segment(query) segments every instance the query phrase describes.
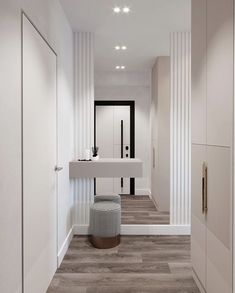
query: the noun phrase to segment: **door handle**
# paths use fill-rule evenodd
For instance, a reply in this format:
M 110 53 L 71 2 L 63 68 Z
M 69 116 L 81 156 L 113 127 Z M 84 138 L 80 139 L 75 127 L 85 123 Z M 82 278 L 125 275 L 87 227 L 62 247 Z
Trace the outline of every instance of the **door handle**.
M 54 170 L 57 172 L 58 172 L 64 169 L 63 168 L 63 167 L 55 166 Z
M 202 214 L 207 213 L 208 209 L 208 201 L 207 197 L 208 183 L 208 168 L 206 162 L 203 162 L 202 169 Z
M 123 146 L 124 148 L 123 142 L 124 144 L 123 139 L 123 129 L 124 125 L 123 124 L 123 120 L 121 120 L 121 158 L 123 158 Z M 122 189 L 124 185 L 123 182 L 123 178 L 121 178 L 121 187 Z

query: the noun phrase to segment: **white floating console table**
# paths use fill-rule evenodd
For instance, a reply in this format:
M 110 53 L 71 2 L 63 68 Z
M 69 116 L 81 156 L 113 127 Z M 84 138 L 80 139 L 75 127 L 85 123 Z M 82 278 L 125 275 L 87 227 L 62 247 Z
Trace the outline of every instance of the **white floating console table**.
M 110 177 L 117 178 L 123 177 L 124 178 L 135 178 L 143 176 L 143 162 L 139 159 L 121 159 L 103 158 L 96 161 L 71 161 L 69 165 L 69 178 L 108 178 Z

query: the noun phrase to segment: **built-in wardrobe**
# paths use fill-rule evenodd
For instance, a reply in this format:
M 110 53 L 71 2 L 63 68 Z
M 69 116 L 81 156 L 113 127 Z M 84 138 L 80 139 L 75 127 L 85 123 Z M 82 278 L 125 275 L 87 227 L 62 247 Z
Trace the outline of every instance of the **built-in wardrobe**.
M 234 63 L 233 54 L 233 0 L 192 0 L 192 264 L 195 278 L 202 292 L 213 293 L 232 293 L 232 186 L 233 172 L 232 168 L 233 150 L 233 67 Z
M 156 204 L 161 211 L 170 211 L 170 56 L 161 56 L 157 58 L 152 70 L 152 92 L 151 115 L 151 123 L 152 133 L 151 137 L 152 151 L 151 186 L 151 195 Z

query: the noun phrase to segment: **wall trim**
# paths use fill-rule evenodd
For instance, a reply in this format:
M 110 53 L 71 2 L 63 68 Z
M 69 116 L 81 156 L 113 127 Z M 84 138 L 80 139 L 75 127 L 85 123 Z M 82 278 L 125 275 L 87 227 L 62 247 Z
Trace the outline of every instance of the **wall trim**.
M 191 32 L 172 32 L 171 35 L 170 55 L 171 59 L 171 103 L 170 126 L 171 130 L 170 139 L 171 143 L 170 160 L 171 163 L 170 168 L 170 222 L 175 225 L 189 225 L 191 222 Z
M 69 232 L 62 245 L 58 252 L 57 257 L 57 267 L 59 267 L 66 253 L 71 242 L 74 235 L 73 226 L 69 231 Z
M 198 277 L 197 276 L 197 275 L 194 270 L 193 268 L 192 271 L 192 275 L 195 282 L 198 288 L 201 293 L 206 293 L 206 292 L 203 287 Z
M 176 235 L 191 235 L 191 226 L 189 225 L 137 225 L 121 225 L 121 234 L 124 235 Z M 74 235 L 88 235 L 88 225 L 74 225 L 73 229 Z
M 151 192 L 150 189 L 137 189 L 139 188 L 135 189 L 135 194 L 136 196 L 145 195 L 151 196 Z

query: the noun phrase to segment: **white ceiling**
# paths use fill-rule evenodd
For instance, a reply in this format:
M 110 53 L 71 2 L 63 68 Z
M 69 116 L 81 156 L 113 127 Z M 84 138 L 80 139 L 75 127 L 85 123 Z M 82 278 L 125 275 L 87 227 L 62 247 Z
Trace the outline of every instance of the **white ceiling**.
M 189 31 L 191 24 L 191 0 L 60 0 L 61 3 L 74 31 L 91 31 L 95 33 L 95 70 L 113 71 L 116 65 L 125 65 L 127 71 L 144 70 L 150 69 L 156 57 L 163 55 L 169 55 L 169 48 L 170 44 L 169 37 L 170 32 L 175 31 Z M 115 6 L 129 6 L 132 12 L 128 15 L 118 15 L 113 13 L 112 8 Z M 124 52 L 114 51 L 114 45 L 127 45 L 128 49 Z

